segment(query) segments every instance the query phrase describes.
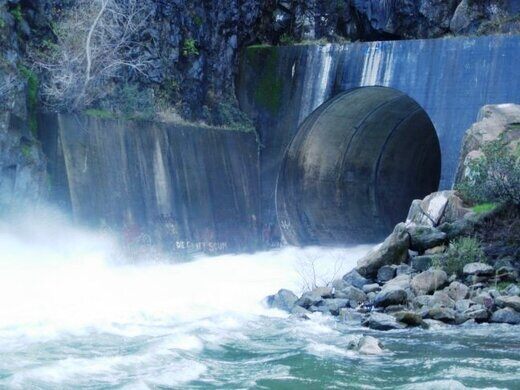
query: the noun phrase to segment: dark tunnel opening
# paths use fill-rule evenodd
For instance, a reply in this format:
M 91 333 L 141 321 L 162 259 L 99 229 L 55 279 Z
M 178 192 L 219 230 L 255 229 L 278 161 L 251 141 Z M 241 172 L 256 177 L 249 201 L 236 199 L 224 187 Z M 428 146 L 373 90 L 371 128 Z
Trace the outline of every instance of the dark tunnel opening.
M 287 242 L 294 245 L 340 245 L 344 244 L 381 241 L 397 223 L 405 219 L 412 200 L 420 198 L 438 189 L 441 169 L 441 153 L 438 139 L 434 126 L 424 109 L 414 100 L 400 91 L 384 87 L 363 87 L 341 93 L 318 107 L 301 125 L 286 151 L 278 177 L 276 193 L 276 207 L 280 228 Z

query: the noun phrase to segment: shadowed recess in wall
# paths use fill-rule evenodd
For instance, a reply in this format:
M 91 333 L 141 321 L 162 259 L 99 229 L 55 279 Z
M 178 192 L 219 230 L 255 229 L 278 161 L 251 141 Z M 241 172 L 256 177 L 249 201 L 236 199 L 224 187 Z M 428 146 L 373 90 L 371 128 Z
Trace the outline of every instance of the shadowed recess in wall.
M 278 178 L 276 195 L 277 213 L 282 232 L 289 243 L 298 245 L 321 244 L 342 244 L 356 242 L 378 241 L 390 232 L 395 224 L 405 219 L 409 205 L 413 199 L 421 198 L 437 189 L 440 180 L 441 158 L 439 142 L 432 122 L 421 106 L 407 95 L 397 90 L 384 87 L 364 87 L 341 93 L 316 109 L 302 124 L 286 152 Z

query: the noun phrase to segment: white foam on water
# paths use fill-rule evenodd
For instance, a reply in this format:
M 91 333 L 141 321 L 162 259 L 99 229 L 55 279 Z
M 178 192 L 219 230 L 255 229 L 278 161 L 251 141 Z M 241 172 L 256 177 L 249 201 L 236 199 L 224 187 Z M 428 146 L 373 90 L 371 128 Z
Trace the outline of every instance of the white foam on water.
M 87 385 L 92 380 L 117 384 L 125 383 L 124 375 L 130 373 L 134 380 L 125 384 L 132 388 L 173 386 L 198 379 L 208 368 L 193 358 L 206 348 L 217 351 L 228 343 L 249 342 L 250 336 L 245 328 L 247 324 L 254 324 L 262 317 L 288 317 L 286 313 L 265 308 L 262 300 L 282 287 L 299 291 L 311 282 L 324 283 L 348 271 L 370 247 L 360 246 L 346 249 L 288 248 L 250 254 L 201 257 L 192 262 L 127 264 L 112 237 L 75 227 L 55 213 L 42 212 L 0 222 L 0 353 L 7 357 L 0 362 L 0 372 L 12 372 L 9 377 L 0 381 L 0 385 L 15 388 L 44 385 L 51 387 L 74 383 Z M 92 357 L 68 356 L 66 351 L 72 343 L 99 339 L 100 345 L 89 346 Z M 324 319 L 301 324 L 310 337 L 332 331 Z M 39 347 L 57 341 L 64 343 L 63 351 L 54 352 L 51 358 L 39 354 Z M 131 353 L 119 350 L 124 340 L 147 339 Z M 119 347 L 116 341 L 105 341 L 103 334 L 121 340 Z M 306 266 L 316 271 L 316 280 L 306 279 L 313 274 Z M 30 351 L 34 344 L 35 352 L 26 354 L 18 351 Z

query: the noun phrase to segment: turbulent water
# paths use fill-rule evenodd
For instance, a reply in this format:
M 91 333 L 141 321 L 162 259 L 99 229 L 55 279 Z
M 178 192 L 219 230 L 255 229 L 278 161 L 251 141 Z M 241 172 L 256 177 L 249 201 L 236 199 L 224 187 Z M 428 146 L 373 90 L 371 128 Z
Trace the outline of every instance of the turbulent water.
M 324 283 L 352 268 L 358 258 L 368 250 L 367 246 L 339 249 L 310 248 L 306 250 L 291 248 L 253 254 L 199 258 L 189 262 L 147 262 L 145 258 L 137 264 L 128 262 L 111 238 L 72 227 L 56 215 L 47 213 L 0 223 L 0 388 L 27 389 L 83 388 L 166 389 L 214 388 L 315 389 L 326 388 L 409 389 L 520 388 L 520 333 L 517 327 L 484 325 L 453 328 L 375 332 L 355 325 L 343 324 L 317 314 L 307 321 L 298 320 L 278 311 L 265 308 L 261 299 L 283 287 L 300 290 L 312 282 Z M 387 351 L 383 356 L 365 357 L 347 349 L 348 341 L 369 333 L 381 339 Z

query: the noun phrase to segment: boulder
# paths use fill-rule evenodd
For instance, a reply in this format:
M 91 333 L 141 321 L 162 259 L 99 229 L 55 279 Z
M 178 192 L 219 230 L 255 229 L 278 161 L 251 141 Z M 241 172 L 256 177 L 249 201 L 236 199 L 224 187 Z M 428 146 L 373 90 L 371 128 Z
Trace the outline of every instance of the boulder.
M 452 222 L 460 218 L 468 212 L 470 211 L 462 207 L 462 202 L 455 191 L 439 191 L 429 195 L 422 200 L 414 200 L 406 219 L 406 224 L 424 225 L 432 227 L 435 227 L 445 222 Z
M 416 306 L 421 307 L 431 308 L 436 306 L 440 306 L 444 307 L 453 308 L 455 307 L 455 302 L 450 298 L 446 292 L 442 291 L 437 291 L 432 295 L 420 295 L 415 298 L 413 302 Z
M 409 311 L 398 311 L 394 313 L 391 314 L 396 318 L 396 320 L 409 326 L 422 326 L 424 323 L 423 319 L 421 315 L 415 312 Z
M 336 298 L 341 298 L 349 300 L 351 307 L 354 307 L 361 303 L 366 302 L 368 299 L 366 294 L 361 290 L 355 287 L 351 286 L 335 293 Z
M 468 295 L 469 291 L 469 286 L 468 288 L 465 284 L 455 281 L 443 290 L 448 294 L 449 297 L 455 301 L 457 301 L 465 299 Z
M 504 291 L 505 294 L 511 296 L 520 296 L 520 287 L 517 285 L 513 284 L 509 284 L 509 285 Z
M 375 296 L 374 305 L 378 307 L 386 307 L 392 305 L 397 305 L 406 303 L 408 299 L 408 295 L 406 291 L 402 288 L 394 285 L 386 286 Z
M 428 294 L 433 292 L 441 287 L 446 283 L 448 278 L 446 272 L 438 269 L 430 269 L 419 274 L 412 278 L 411 282 L 411 286 L 416 295 L 424 294 Z
M 320 303 L 320 307 L 326 307 L 328 312 L 333 315 L 335 316 L 339 315 L 340 309 L 347 307 L 349 303 L 349 299 L 332 298 L 334 299 L 325 299 Z
M 385 240 L 382 244 L 369 252 L 366 256 L 359 260 L 356 269 L 363 277 L 371 277 L 376 276 L 379 269 L 384 265 L 397 264 L 403 263 L 407 259 L 410 242 L 409 235 L 405 228 L 405 224 L 397 224 L 394 230 Z
M 306 309 L 308 309 L 312 306 L 318 306 L 321 302 L 323 299 L 321 295 L 313 292 L 311 291 L 312 292 L 307 292 L 302 295 L 296 302 L 296 305 L 300 306 Z
M 380 268 L 377 273 L 377 278 L 378 282 L 383 283 L 384 283 L 394 278 L 396 274 L 396 266 L 386 265 Z
M 322 297 L 323 298 L 331 298 L 333 295 L 333 288 L 331 287 L 326 286 L 324 287 L 318 287 L 313 289 L 311 293 L 316 294 Z
M 491 317 L 490 322 L 498 323 L 519 324 L 520 324 L 520 313 L 511 308 L 507 307 L 509 308 L 500 309 L 494 312 Z
M 357 288 L 361 288 L 366 284 L 370 283 L 370 281 L 366 278 L 361 275 L 356 269 L 353 269 L 353 270 L 343 276 L 342 280 L 348 285 L 349 285 L 353 286 Z
M 406 327 L 406 325 L 401 323 L 397 321 L 395 317 L 383 313 L 373 312 L 368 315 L 368 317 L 363 321 L 363 325 L 373 329 L 380 330 L 402 329 Z
M 480 262 L 475 262 L 467 264 L 463 267 L 463 275 L 478 276 L 489 276 L 494 274 L 494 270 L 492 266 L 488 264 Z
M 442 232 L 434 227 L 428 226 L 418 225 L 412 224 L 407 227 L 407 230 L 410 236 L 410 249 L 422 253 L 428 249 L 433 248 L 442 244 L 446 241 L 446 233 Z
M 500 296 L 495 299 L 495 304 L 500 307 L 502 308 L 507 307 L 509 307 L 519 312 L 520 312 L 520 297 L 518 296 Z
M 436 306 L 428 310 L 428 317 L 435 320 L 441 321 L 447 323 L 451 323 L 455 322 L 456 317 L 456 313 L 453 309 L 446 307 L 438 306 Z
M 375 283 L 371 284 L 368 284 L 364 286 L 363 287 L 363 292 L 367 294 L 373 292 L 377 292 L 381 290 L 381 286 L 379 284 Z
M 363 314 L 353 309 L 349 308 L 341 308 L 339 312 L 339 316 L 342 321 L 347 322 L 355 322 L 360 323 L 363 318 Z
M 463 235 L 467 235 L 471 234 L 474 230 L 475 224 L 468 216 L 474 213 L 469 213 L 463 218 L 450 223 L 446 222 L 438 226 L 438 229 L 446 234 L 447 240 L 451 240 L 458 237 Z
M 514 104 L 500 104 L 496 105 L 486 105 L 481 108 L 478 114 L 477 121 L 466 132 L 463 140 L 455 182 L 459 183 L 469 174 L 468 165 L 471 160 L 482 155 L 482 149 L 485 143 L 499 139 L 510 147 L 511 150 L 515 150 L 520 143 L 520 131 L 514 131 L 516 124 L 520 123 L 520 105 Z
M 434 261 L 434 257 L 429 255 L 424 255 L 422 256 L 417 256 L 412 258 L 410 264 L 411 262 L 411 267 L 416 271 L 425 271 L 427 270 L 433 265 Z
M 476 303 L 469 299 L 462 299 L 455 302 L 455 310 L 462 313 L 469 309 L 472 305 L 476 305 L 474 304 Z
M 412 273 L 412 267 L 411 267 L 407 264 L 401 264 L 396 267 L 396 274 L 397 276 L 402 275 L 408 275 Z
M 310 314 L 310 311 L 300 306 L 296 305 L 291 309 L 291 314 L 298 318 L 300 318 L 307 317 L 303 319 L 309 319 L 308 314 Z
M 489 309 L 493 308 L 494 304 L 494 300 L 492 296 L 487 292 L 484 291 L 479 293 L 475 295 L 472 299 L 474 302 L 480 304 Z
M 407 274 L 401 274 L 392 279 L 383 286 L 389 288 L 387 287 L 394 286 L 399 287 L 405 290 L 410 290 L 410 288 L 411 276 Z
M 267 303 L 269 307 L 278 309 L 290 312 L 294 307 L 298 298 L 292 291 L 285 289 L 281 289 L 275 294 L 267 297 Z
M 466 310 L 462 313 L 469 319 L 473 319 L 478 322 L 488 321 L 489 317 L 489 312 L 484 306 L 479 304 L 476 304 L 471 306 Z
M 367 355 L 380 355 L 384 353 L 382 343 L 377 339 L 371 336 L 363 336 L 359 341 L 357 345 L 357 349 L 360 354 Z

